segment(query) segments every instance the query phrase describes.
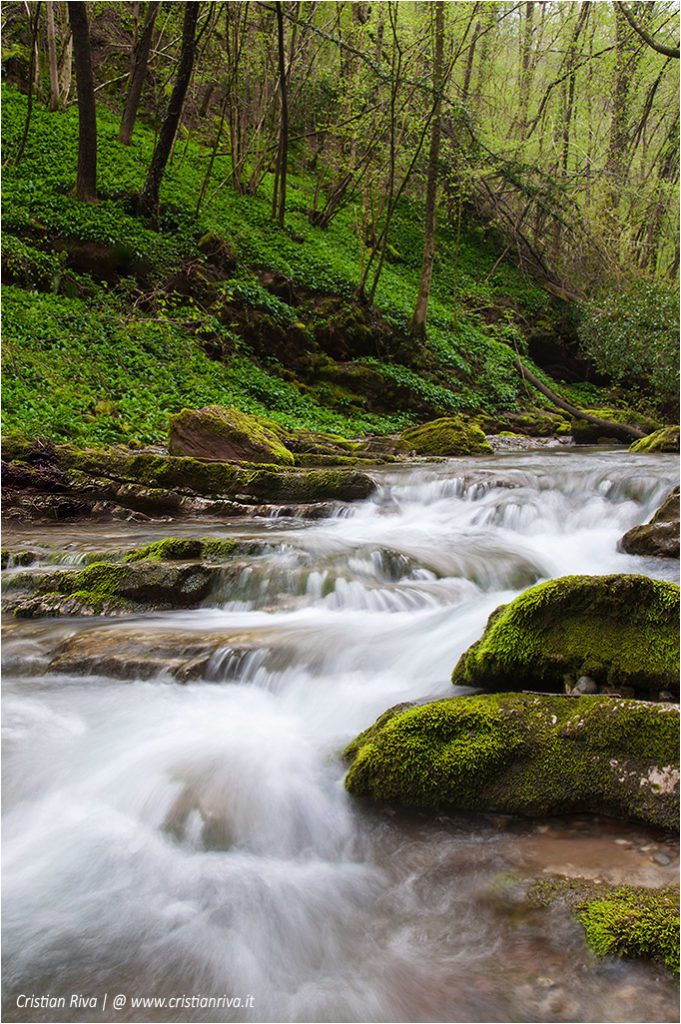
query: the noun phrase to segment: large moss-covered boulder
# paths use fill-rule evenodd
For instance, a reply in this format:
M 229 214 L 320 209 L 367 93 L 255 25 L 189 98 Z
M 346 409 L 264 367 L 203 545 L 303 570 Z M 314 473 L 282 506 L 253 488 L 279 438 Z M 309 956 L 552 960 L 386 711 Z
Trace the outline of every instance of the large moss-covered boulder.
M 346 788 L 351 794 L 426 809 L 496 811 L 532 815 L 576 813 L 598 813 L 675 829 L 679 807 L 678 732 L 678 706 L 595 696 L 575 697 L 509 693 L 451 698 L 388 713 L 351 743 L 345 753 L 352 763 L 346 777 Z
M 183 409 L 180 413 L 169 417 L 169 451 L 173 455 L 220 461 L 243 461 L 289 465 L 294 463 L 293 455 L 283 444 L 278 436 L 255 418 L 236 409 L 217 406 L 211 406 L 196 410 Z
M 636 555 L 675 558 L 679 558 L 679 530 L 680 526 L 679 487 L 676 486 L 648 523 L 633 527 L 621 538 L 620 545 L 625 552 Z
M 473 423 L 466 423 L 461 416 L 441 418 L 422 425 L 408 428 L 402 432 L 400 442 L 401 450 L 419 455 L 439 457 L 492 453 L 492 449 L 489 445 L 482 430 Z
M 482 637 L 463 654 L 453 672 L 452 683 L 491 691 L 524 690 L 562 692 L 576 685 L 582 677 L 591 681 L 596 688 L 613 690 L 656 700 L 661 692 L 679 693 L 679 586 L 668 582 L 653 580 L 641 575 L 617 575 L 597 577 L 573 576 L 556 579 L 530 588 L 509 604 L 498 607 L 490 617 Z
M 633 452 L 649 452 L 678 453 L 680 449 L 680 430 L 679 426 L 669 426 L 656 431 L 636 441 L 631 444 L 629 450 Z

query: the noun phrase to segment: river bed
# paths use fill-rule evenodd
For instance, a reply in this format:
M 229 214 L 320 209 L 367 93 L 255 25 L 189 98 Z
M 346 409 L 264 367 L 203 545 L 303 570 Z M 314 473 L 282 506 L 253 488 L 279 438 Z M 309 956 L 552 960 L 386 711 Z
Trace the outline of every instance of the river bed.
M 380 469 L 377 495 L 327 520 L 112 522 L 44 527 L 10 524 L 3 544 L 42 552 L 47 561 L 61 551 L 74 566 L 85 551 L 130 548 L 167 536 L 236 536 L 267 542 L 263 552 L 245 560 L 238 580 L 204 609 L 139 616 L 5 621 L 3 733 L 3 905 L 4 1013 L 6 1021 L 673 1021 L 678 1019 L 678 984 L 656 964 L 595 960 L 584 947 L 581 929 L 561 907 L 531 911 L 523 897 L 523 881 L 553 873 L 660 886 L 678 878 L 678 847 L 664 834 L 602 819 L 526 820 L 496 815 L 427 816 L 365 806 L 346 796 L 340 749 L 397 702 L 453 695 L 449 677 L 460 654 L 480 636 L 490 611 L 536 582 L 565 574 L 634 572 L 677 581 L 679 563 L 618 553 L 617 540 L 632 525 L 647 521 L 677 481 L 677 457 L 598 450 L 553 450 Z M 109 651 L 159 637 L 185 646 L 199 641 L 213 651 L 204 678 L 181 686 L 163 673 L 150 679 L 45 672 L 55 649 L 71 636 L 97 630 L 94 639 Z M 133 1007 L 137 998 L 167 1000 L 164 1006 Z M 65 1005 L 37 1006 L 26 998 L 47 996 Z

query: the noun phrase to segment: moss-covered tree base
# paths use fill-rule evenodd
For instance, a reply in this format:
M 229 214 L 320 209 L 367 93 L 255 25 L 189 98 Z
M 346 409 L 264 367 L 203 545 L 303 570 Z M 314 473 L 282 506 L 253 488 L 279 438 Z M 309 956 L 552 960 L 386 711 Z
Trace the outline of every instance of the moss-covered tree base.
M 565 697 L 510 693 L 445 699 L 405 710 L 403 705 L 387 713 L 349 745 L 344 755 L 353 761 L 345 779 L 349 793 L 420 808 L 510 812 L 531 816 L 580 812 L 600 813 L 675 829 L 679 809 L 678 706 L 599 697 Z

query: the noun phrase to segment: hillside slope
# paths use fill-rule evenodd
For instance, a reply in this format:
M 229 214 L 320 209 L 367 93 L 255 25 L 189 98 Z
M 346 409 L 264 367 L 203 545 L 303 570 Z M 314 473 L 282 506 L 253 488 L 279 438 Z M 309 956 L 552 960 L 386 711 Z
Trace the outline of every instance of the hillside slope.
M 25 120 L 26 98 L 10 86 L 3 89 L 4 152 L 11 158 L 4 184 L 2 256 L 3 277 L 4 430 L 90 444 L 158 442 L 166 438 L 168 416 L 184 407 L 220 404 L 267 416 L 288 427 L 301 426 L 351 435 L 388 432 L 418 421 L 453 412 L 492 414 L 544 405 L 543 398 L 527 392 L 514 366 L 515 352 L 546 352 L 548 360 L 564 357 L 572 332 L 570 305 L 548 295 L 505 260 L 495 268 L 502 245 L 485 226 L 471 222 L 452 229 L 442 217 L 426 347 L 413 341 L 406 330 L 417 292 L 422 242 L 419 209 L 404 201 L 392 228 L 388 256 L 372 309 L 358 304 L 353 297 L 367 249 L 356 237 L 357 210 L 349 205 L 325 231 L 310 224 L 306 215 L 315 183 L 309 173 L 290 176 L 285 231 L 272 221 L 267 181 L 257 196 L 238 196 L 225 182 L 229 172 L 218 157 L 206 201 L 197 217 L 196 205 L 208 153 L 201 145 L 179 139 L 161 194 L 161 231 L 153 230 L 135 214 L 134 196 L 140 189 L 153 145 L 152 132 L 140 127 L 130 148 L 117 143 L 118 120 L 102 107 L 98 112 L 99 202 L 87 205 L 73 198 L 78 130 L 76 108 L 55 114 L 35 105 L 24 156 L 18 167 L 10 166 Z M 598 404 L 598 388 L 585 384 L 562 391 L 580 404 Z M 586 365 L 576 357 L 569 368 L 572 381 Z

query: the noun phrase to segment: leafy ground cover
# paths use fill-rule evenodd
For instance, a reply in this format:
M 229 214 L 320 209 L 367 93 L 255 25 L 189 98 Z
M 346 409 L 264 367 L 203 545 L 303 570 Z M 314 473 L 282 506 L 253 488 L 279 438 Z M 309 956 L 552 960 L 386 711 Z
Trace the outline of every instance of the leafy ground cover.
M 387 407 L 374 404 L 361 387 L 329 382 L 318 369 L 335 365 L 319 346 L 330 315 L 318 306 L 320 295 L 352 300 L 368 252 L 356 232 L 357 209 L 351 204 L 324 231 L 307 220 L 315 181 L 309 174 L 290 175 L 285 230 L 271 220 L 271 180 L 254 196 L 240 196 L 226 183 L 226 158 L 219 157 L 199 216 L 195 210 L 209 152 L 204 146 L 180 137 L 163 187 L 160 231 L 154 230 L 135 214 L 134 195 L 140 190 L 153 146 L 153 133 L 140 126 L 130 148 L 117 143 L 118 118 L 102 107 L 98 113 L 99 202 L 85 205 L 74 197 L 77 139 L 77 108 L 53 114 L 35 104 L 24 157 L 17 168 L 11 165 L 24 125 L 26 98 L 9 86 L 3 88 L 4 151 L 9 161 L 4 184 L 2 259 L 6 283 L 3 302 L 4 430 L 90 444 L 157 442 L 166 438 L 168 416 L 183 408 L 222 403 L 284 424 L 350 435 L 395 431 L 416 420 L 454 412 L 491 412 L 542 403 L 526 392 L 513 366 L 514 353 L 524 350 L 523 322 L 554 330 L 568 308 L 525 279 L 513 264 L 504 261 L 490 277 L 499 249 L 485 228 L 472 222 L 456 230 L 443 223 L 438 236 L 438 258 L 429 316 L 428 349 L 411 346 L 405 333 L 417 292 L 422 241 L 419 209 L 405 199 L 396 216 L 368 335 L 403 339 L 406 355 L 364 346 L 353 353 L 356 380 L 365 365 L 399 398 Z M 214 236 L 223 246 L 222 263 L 203 250 L 200 241 Z M 293 369 L 280 341 L 289 332 L 298 339 Z M 282 282 L 290 288 L 286 300 L 280 297 Z

